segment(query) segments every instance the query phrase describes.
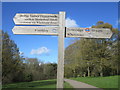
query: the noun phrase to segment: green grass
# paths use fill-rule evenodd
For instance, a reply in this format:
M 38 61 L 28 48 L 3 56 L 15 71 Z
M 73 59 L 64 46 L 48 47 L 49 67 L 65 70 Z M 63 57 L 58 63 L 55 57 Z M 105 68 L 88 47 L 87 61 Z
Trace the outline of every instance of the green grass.
M 77 81 L 79 81 L 95 86 L 101 88 L 118 88 L 118 76 L 110 76 L 108 77 L 85 77 L 73 78 L 69 78 Z M 51 89 L 50 88 L 53 90 L 53 88 L 56 90 L 56 82 L 57 84 L 56 79 L 52 79 L 50 80 L 43 80 L 37 81 L 27 82 L 15 83 L 3 85 L 3 88 L 17 88 L 17 90 L 19 90 L 19 88 L 23 88 L 25 90 L 29 89 L 30 90 L 31 87 L 32 89 L 32 90 L 39 88 L 44 88 L 42 89 L 47 88 Z M 68 90 L 73 90 L 73 87 L 66 82 L 64 82 L 64 86 L 65 90 L 67 88 L 72 88 Z
M 15 83 L 3 85 L 3 88 L 56 88 L 56 83 L 57 83 L 55 79 L 50 79 L 52 80 L 43 80 L 37 81 L 27 82 Z M 73 87 L 68 84 L 69 83 L 64 82 L 64 88 L 71 88 Z
M 48 88 L 46 87 L 54 88 L 56 83 L 56 80 L 40 80 L 42 81 L 38 81 L 26 82 L 16 83 L 3 85 L 3 88 L 46 88 L 44 87 Z
M 64 83 L 64 88 L 69 88 L 73 89 L 73 88 L 69 83 L 65 82 Z
M 111 76 L 107 77 L 83 77 L 73 78 L 69 78 L 77 81 L 79 81 L 95 86 L 101 88 L 118 88 L 118 77 L 120 77 L 120 76 Z

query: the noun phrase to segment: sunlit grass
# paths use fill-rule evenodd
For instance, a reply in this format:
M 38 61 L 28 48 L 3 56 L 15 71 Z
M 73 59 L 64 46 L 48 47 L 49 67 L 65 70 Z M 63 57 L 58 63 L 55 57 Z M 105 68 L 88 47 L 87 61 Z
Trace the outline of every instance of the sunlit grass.
M 118 88 L 118 78 L 120 78 L 120 76 L 110 76 L 106 77 L 85 77 L 71 78 L 72 79 L 78 81 L 79 81 L 95 86 L 101 88 Z

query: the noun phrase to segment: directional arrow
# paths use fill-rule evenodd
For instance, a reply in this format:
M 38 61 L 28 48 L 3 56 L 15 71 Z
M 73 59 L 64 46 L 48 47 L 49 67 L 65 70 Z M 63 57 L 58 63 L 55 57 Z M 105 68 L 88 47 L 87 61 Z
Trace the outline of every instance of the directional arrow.
M 33 34 L 42 35 L 58 35 L 58 29 L 60 28 L 56 27 L 48 27 L 34 26 L 14 26 L 14 28 L 12 30 L 14 34 L 31 34 L 35 35 Z
M 70 28 L 66 28 L 66 37 L 77 37 L 90 38 L 110 38 L 112 35 L 112 33 L 110 29 L 106 28 L 82 28 L 72 27 Z
M 17 13 L 13 19 L 15 23 L 15 24 L 20 25 L 59 25 L 59 20 L 58 19 L 59 15 L 57 14 L 32 14 L 26 13 L 28 14 L 21 13 L 23 14 L 19 13 L 18 14 Z

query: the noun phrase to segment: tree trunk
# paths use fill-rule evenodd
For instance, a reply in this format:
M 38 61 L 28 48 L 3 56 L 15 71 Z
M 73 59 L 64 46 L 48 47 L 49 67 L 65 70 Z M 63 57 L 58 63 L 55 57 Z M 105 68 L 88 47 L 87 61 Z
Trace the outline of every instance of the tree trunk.
M 90 68 L 89 65 L 87 71 L 88 69 L 88 77 L 90 77 Z
M 100 64 L 101 73 L 100 71 L 100 76 L 103 77 L 103 75 L 102 66 Z
M 83 76 L 86 77 L 86 73 L 84 72 Z
M 117 76 L 119 74 L 119 70 L 117 66 Z

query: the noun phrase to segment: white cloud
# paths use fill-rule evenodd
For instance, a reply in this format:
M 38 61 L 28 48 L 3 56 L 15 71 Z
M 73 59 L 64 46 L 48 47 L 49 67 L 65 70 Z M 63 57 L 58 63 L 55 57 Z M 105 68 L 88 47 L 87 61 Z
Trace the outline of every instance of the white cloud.
M 116 19 L 116 25 L 120 24 L 120 17 L 117 21 Z
M 66 27 L 78 27 L 80 25 L 77 25 L 76 21 L 68 17 L 66 20 Z
M 118 23 L 120 24 L 120 19 L 119 17 Z
M 41 47 L 37 49 L 32 49 L 31 52 L 32 55 L 38 55 L 45 54 L 49 53 L 50 50 L 46 47 Z
M 86 28 L 91 28 L 91 26 L 86 26 L 88 27 L 83 27 Z
M 117 21 L 117 25 L 120 24 L 120 17 Z
M 23 55 L 24 53 L 20 51 L 19 54 L 19 55 Z

